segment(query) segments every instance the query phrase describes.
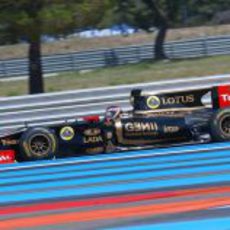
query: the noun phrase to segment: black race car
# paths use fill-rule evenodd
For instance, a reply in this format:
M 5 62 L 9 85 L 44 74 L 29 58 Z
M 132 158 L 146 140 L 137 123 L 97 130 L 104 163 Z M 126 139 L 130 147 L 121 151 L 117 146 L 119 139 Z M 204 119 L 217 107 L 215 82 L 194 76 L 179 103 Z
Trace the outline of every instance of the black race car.
M 108 108 L 105 113 L 105 117 L 94 116 L 86 117 L 73 123 L 67 123 L 60 125 L 45 127 L 36 127 L 26 128 L 0 137 L 0 162 L 11 162 L 14 157 L 18 161 L 29 161 L 51 159 L 59 157 L 74 156 L 89 154 L 105 153 L 141 148 L 170 145 L 170 144 L 181 143 L 220 141 L 230 141 L 230 86 L 220 86 L 210 88 L 196 89 L 187 91 L 165 92 L 143 92 L 142 90 L 136 89 L 131 92 L 130 100 L 134 110 L 127 112 L 122 112 L 121 108 L 114 106 Z M 210 103 L 205 102 L 211 98 Z

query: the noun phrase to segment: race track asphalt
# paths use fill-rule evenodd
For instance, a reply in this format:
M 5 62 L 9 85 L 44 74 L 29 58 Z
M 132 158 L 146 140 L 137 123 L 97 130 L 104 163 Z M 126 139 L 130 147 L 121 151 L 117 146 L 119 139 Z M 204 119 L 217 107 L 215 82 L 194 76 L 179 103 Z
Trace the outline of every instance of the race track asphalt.
M 24 163 L 0 166 L 0 229 L 78 229 L 118 229 L 137 230 L 141 229 L 172 230 L 198 229 L 213 230 L 230 230 L 230 143 L 217 143 L 215 144 L 189 145 L 188 146 L 136 151 L 103 155 L 78 157 L 31 163 Z

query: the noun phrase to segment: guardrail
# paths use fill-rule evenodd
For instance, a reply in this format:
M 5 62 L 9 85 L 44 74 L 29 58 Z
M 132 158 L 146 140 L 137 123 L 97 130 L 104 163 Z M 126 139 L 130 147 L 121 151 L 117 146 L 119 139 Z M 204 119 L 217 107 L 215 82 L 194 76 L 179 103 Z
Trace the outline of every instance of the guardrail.
M 79 90 L 57 93 L 50 93 L 38 95 L 23 96 L 6 98 L 0 98 L 0 130 L 4 132 L 11 129 L 22 128 L 26 126 L 47 125 L 57 124 L 76 120 L 76 119 L 86 115 L 93 114 L 103 115 L 107 106 L 118 105 L 124 110 L 130 110 L 129 99 L 130 90 L 134 88 L 140 88 L 146 90 L 158 91 L 169 90 L 174 90 L 180 88 L 191 88 L 191 84 L 195 88 L 207 86 L 207 87 L 220 84 L 230 83 L 230 75 L 218 75 L 220 76 L 201 77 L 186 79 L 182 79 L 156 82 L 154 83 L 146 83 L 129 85 L 125 85 L 117 87 L 111 87 Z
M 135 45 L 123 47 L 104 49 L 93 50 L 81 52 L 76 52 L 65 54 L 60 54 L 49 56 L 43 56 L 42 60 L 44 73 L 46 74 L 62 72 L 86 70 L 119 65 L 137 63 L 141 62 L 141 61 L 153 59 L 154 55 L 154 51 L 153 44 Z M 174 59 L 198 57 L 217 55 L 223 55 L 230 54 L 230 36 L 217 36 L 213 37 L 207 37 L 195 39 L 169 42 L 165 44 L 165 50 L 167 55 L 170 59 Z M 28 76 L 28 59 L 12 59 L 10 60 L 0 60 L 0 78 L 4 78 L 22 76 Z

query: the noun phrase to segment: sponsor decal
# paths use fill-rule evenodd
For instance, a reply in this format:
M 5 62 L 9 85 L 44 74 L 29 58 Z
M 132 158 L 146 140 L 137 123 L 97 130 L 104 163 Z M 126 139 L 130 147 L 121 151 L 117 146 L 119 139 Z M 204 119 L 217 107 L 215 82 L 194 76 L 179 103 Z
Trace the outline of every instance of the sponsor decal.
M 162 106 L 179 105 L 186 105 L 191 104 L 195 102 L 195 96 L 192 94 L 188 95 L 184 95 L 172 96 L 164 96 L 160 97 L 156 96 L 151 96 L 147 98 L 147 106 L 151 109 L 157 109 Z
M 10 139 L 1 139 L 1 142 L 3 146 L 17 145 L 19 142 L 18 140 Z
M 73 139 L 75 135 L 74 129 L 72 127 L 68 126 L 64 127 L 63 127 L 60 132 L 60 135 L 61 139 L 66 140 L 64 141 L 69 141 Z
M 192 103 L 195 101 L 194 95 L 183 95 L 179 96 L 167 97 L 162 97 L 162 104 L 167 105 L 183 104 L 187 104 Z
M 176 133 L 180 131 L 180 127 L 178 126 L 165 126 L 163 127 L 164 133 Z
M 152 96 L 148 98 L 147 101 L 147 106 L 151 109 L 156 109 L 160 107 L 161 103 L 160 98 L 156 96 Z
M 130 132 L 153 132 L 158 131 L 158 127 L 157 123 L 153 122 L 129 122 L 124 125 L 125 131 Z
M 218 87 L 218 88 L 219 104 L 220 108 L 229 107 L 230 105 L 230 85 L 225 85 L 227 86 L 222 86 Z
M 101 130 L 97 128 L 93 128 L 95 129 L 87 129 L 84 131 L 84 135 L 89 136 L 96 136 L 100 134 L 101 132 Z
M 103 142 L 103 139 L 101 135 L 100 136 L 101 132 L 101 129 L 97 128 L 89 128 L 91 129 L 87 129 L 84 131 L 84 135 L 83 140 L 84 144 L 89 144 Z
M 88 137 L 84 137 L 83 140 L 85 144 L 94 143 L 104 142 L 103 141 L 103 140 L 102 136 L 90 136 Z
M 0 150 L 0 164 L 9 163 L 14 163 L 15 159 L 15 151 L 13 150 Z

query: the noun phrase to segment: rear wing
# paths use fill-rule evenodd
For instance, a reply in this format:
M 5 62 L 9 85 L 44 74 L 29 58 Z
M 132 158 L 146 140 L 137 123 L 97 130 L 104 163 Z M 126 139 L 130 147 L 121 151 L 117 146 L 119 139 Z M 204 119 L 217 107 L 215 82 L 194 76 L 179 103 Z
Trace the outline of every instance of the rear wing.
M 135 112 L 139 113 L 169 111 L 184 111 L 193 110 L 209 107 L 216 109 L 227 107 L 230 107 L 230 85 L 224 85 L 222 86 L 217 86 L 206 88 L 183 90 L 178 90 L 174 92 L 170 92 L 168 91 L 159 93 L 153 92 L 144 92 L 138 89 L 132 90 L 131 95 L 131 103 Z M 207 101 L 211 102 L 207 106 Z
M 212 100 L 213 108 L 217 108 L 215 109 L 221 108 L 230 107 L 230 85 L 221 85 L 223 86 L 218 86 L 213 88 L 212 91 Z

